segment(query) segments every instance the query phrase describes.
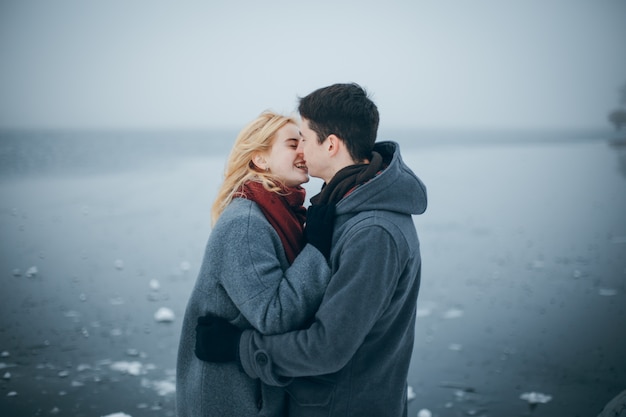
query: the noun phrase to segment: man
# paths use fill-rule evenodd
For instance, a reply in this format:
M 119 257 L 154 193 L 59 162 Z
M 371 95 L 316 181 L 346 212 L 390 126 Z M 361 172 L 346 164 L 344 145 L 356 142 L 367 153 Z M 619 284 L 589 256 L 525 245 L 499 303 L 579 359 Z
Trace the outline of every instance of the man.
M 308 328 L 278 335 L 264 336 L 254 331 L 234 331 L 231 325 L 219 319 L 201 318 L 197 330 L 196 356 L 214 362 L 237 360 L 248 375 L 270 385 L 284 386 L 289 395 L 289 416 L 407 416 L 407 375 L 413 346 L 416 304 L 420 281 L 421 262 L 418 238 L 411 215 L 425 212 L 427 202 L 425 186 L 402 161 L 398 145 L 392 142 L 375 143 L 379 119 L 378 110 L 362 88 L 355 84 L 335 84 L 315 91 L 300 100 L 299 109 L 302 120 L 300 144 L 310 175 L 325 180 L 322 191 L 311 199 L 310 215 L 316 216 L 316 230 L 307 229 L 306 236 L 327 256 L 333 274 L 319 309 Z M 324 217 L 332 213 L 329 230 L 332 234 L 332 245 L 324 236 Z

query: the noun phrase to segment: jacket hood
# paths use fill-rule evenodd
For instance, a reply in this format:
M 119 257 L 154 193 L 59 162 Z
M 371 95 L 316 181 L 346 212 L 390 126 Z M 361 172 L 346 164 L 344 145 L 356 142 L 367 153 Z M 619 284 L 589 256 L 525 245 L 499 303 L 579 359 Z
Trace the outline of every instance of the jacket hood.
M 387 166 L 383 171 L 370 181 L 358 187 L 347 196 L 337 203 L 336 210 L 337 215 L 372 210 L 384 210 L 409 214 L 422 214 L 427 208 L 427 198 L 426 187 L 410 168 L 401 159 L 399 144 L 389 141 L 375 143 L 374 151 L 380 153 Z

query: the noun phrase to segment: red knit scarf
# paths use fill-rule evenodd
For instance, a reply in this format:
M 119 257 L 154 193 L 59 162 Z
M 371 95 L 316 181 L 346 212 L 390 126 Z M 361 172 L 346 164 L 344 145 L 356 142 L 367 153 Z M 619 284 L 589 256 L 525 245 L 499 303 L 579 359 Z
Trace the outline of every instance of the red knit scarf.
M 303 205 L 305 197 L 305 190 L 301 187 L 283 187 L 280 194 L 266 190 L 260 182 L 248 181 L 243 185 L 242 190 L 236 196 L 248 199 L 258 204 L 267 219 L 279 235 L 290 265 L 305 245 L 305 240 L 303 234 L 303 227 L 306 216 L 306 209 Z

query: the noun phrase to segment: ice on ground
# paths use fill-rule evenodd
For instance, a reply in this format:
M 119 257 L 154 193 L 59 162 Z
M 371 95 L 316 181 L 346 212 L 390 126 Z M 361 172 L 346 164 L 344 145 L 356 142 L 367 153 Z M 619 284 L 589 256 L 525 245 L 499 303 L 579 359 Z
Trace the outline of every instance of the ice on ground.
M 122 297 L 114 297 L 116 298 L 111 298 L 109 301 L 111 305 L 120 305 L 124 304 L 124 301 Z
M 146 368 L 141 362 L 135 361 L 117 361 L 119 362 L 114 362 L 110 365 L 110 369 L 131 375 L 136 376 L 141 375 L 146 373 Z
M 453 308 L 454 309 L 450 309 L 443 314 L 443 318 L 448 319 L 458 318 L 463 316 L 464 315 L 464 311 L 459 309 L 455 309 Z
M 149 285 L 151 289 L 156 291 L 160 289 L 160 284 L 158 280 L 156 279 L 151 279 L 149 283 Z
M 187 261 L 183 261 L 182 263 L 181 261 L 180 267 L 181 271 L 185 272 L 189 271 L 189 270 L 191 266 L 189 262 Z
M 141 382 L 142 387 L 147 388 L 155 390 L 159 396 L 165 396 L 176 393 L 176 386 L 174 382 L 168 380 L 164 380 L 156 381 L 143 378 Z
M 118 259 L 114 261 L 115 268 L 119 270 L 122 270 L 124 267 L 124 262 L 120 259 Z
M 109 334 L 113 337 L 118 337 L 123 335 L 123 331 L 121 329 L 117 328 L 114 328 L 110 330 Z
M 29 278 L 35 277 L 38 273 L 38 269 L 37 266 L 32 266 L 26 271 L 25 276 Z
M 161 307 L 155 312 L 154 317 L 157 322 L 170 322 L 174 321 L 175 317 L 175 315 L 173 311 L 169 308 L 165 307 Z
M 543 404 L 547 403 L 552 400 L 552 396 L 545 394 L 537 392 L 528 392 L 520 395 L 520 399 L 527 401 L 530 404 Z
M 431 417 L 432 415 L 432 413 L 427 409 L 422 409 L 418 411 L 417 416 L 418 417 Z
M 64 315 L 65 317 L 70 318 L 78 318 L 80 317 L 80 313 L 77 311 L 73 310 L 69 310 L 64 313 Z
M 606 288 L 601 288 L 598 290 L 598 294 L 601 296 L 612 296 L 617 295 L 617 291 L 616 289 Z
M 134 348 L 128 348 L 126 351 L 126 355 L 135 357 L 140 356 L 140 351 Z
M 414 399 L 415 399 L 416 395 L 412 386 L 408 386 L 407 391 L 407 400 L 410 401 Z
M 103 416 L 101 417 L 133 417 L 125 413 L 121 412 L 117 412 L 115 413 L 114 413 Z

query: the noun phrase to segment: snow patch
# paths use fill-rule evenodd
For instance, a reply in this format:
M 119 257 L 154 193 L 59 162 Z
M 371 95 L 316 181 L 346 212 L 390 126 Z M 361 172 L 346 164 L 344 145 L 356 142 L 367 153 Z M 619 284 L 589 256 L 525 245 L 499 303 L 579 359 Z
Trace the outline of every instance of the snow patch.
M 537 392 L 528 392 L 520 395 L 520 399 L 527 401 L 530 404 L 543 404 L 547 403 L 552 400 L 552 396 L 545 394 Z
M 170 309 L 166 307 L 161 307 L 156 311 L 154 315 L 154 319 L 158 322 L 170 322 L 174 321 L 175 317 L 175 316 L 174 312 Z

